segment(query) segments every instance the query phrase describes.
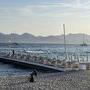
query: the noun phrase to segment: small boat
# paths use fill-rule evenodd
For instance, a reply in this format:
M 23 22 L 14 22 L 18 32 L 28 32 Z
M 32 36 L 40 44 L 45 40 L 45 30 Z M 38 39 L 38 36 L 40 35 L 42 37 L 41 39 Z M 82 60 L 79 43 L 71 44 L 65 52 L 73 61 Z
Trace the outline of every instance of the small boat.
M 14 45 L 20 45 L 17 43 L 11 43 Z
M 89 46 L 85 43 L 81 44 L 79 45 L 81 46 Z
M 83 34 L 83 43 L 79 45 L 82 46 L 87 46 L 87 43 L 85 41 L 85 34 Z

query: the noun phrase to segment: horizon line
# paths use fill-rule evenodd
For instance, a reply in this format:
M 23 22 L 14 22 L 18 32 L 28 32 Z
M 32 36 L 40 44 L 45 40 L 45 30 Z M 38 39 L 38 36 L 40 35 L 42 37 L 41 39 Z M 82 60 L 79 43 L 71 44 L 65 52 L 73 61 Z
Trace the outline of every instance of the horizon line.
M 17 33 L 13 32 L 9 33 L 0 32 L 0 34 L 8 35 L 13 34 L 21 35 L 25 34 L 29 34 L 34 36 L 38 36 L 36 37 L 41 36 L 45 37 L 52 36 L 60 36 L 65 34 L 59 34 L 61 35 L 58 34 L 54 35 L 56 34 L 48 35 L 37 35 L 30 33 L 26 32 L 19 34 L 21 33 Z M 75 34 L 81 34 L 90 35 L 90 34 L 82 33 L 66 33 L 66 35 Z

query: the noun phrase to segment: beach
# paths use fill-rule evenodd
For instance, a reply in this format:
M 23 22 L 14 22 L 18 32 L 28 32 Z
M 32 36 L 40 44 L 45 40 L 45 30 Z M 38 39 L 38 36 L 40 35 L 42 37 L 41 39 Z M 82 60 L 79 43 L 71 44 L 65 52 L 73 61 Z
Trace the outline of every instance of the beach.
M 9 64 L 2 64 L 1 62 L 0 67 L 0 90 L 89 90 L 90 86 L 90 70 L 78 70 L 74 71 L 58 72 L 48 73 L 44 72 L 44 73 L 38 71 L 38 73 L 37 78 L 35 75 L 34 78 L 35 81 L 31 83 L 29 77 L 30 79 L 30 74 L 32 70 L 31 69 L 32 68 L 24 69 L 25 70 L 16 67 L 12 65 L 12 63 L 8 65 Z M 4 57 L 6 55 L 7 55 L 6 58 L 13 59 L 19 61 L 23 61 L 28 63 L 30 62 L 34 62 L 36 63 L 45 65 L 50 66 L 61 67 L 63 65 L 70 66 L 72 64 L 72 68 L 74 64 L 72 63 L 71 63 L 65 64 L 62 59 L 59 58 L 63 56 L 64 56 L 63 50 L 59 49 L 64 47 L 60 46 L 54 45 L 55 48 L 52 47 L 47 45 L 48 48 L 43 48 L 43 46 L 41 50 L 39 46 L 37 50 L 37 46 L 32 48 L 30 44 L 28 48 L 26 43 L 25 49 L 26 48 L 27 50 L 25 50 L 19 46 L 18 48 L 14 49 L 13 48 L 11 49 L 3 48 L 5 49 L 0 48 L 2 49 L 0 50 L 4 52 L 3 55 L 1 51 L 1 53 L 0 55 Z M 79 61 L 83 61 L 83 62 L 87 61 L 90 59 L 90 55 L 88 53 L 88 60 L 87 59 L 86 55 L 77 55 L 80 56 Z M 78 60 L 76 55 L 79 53 L 73 53 L 69 52 L 69 55 L 73 56 L 68 58 L 68 59 L 73 60 Z M 69 51 L 75 51 L 75 46 L 72 45 L 72 49 L 71 46 L 68 46 Z M 28 53 L 25 51 L 27 51 L 29 47 L 30 47 L 30 49 Z M 15 52 L 13 55 L 12 51 L 15 50 Z M 56 56 L 55 57 L 51 57 L 52 56 Z M 30 52 L 34 51 L 33 52 L 33 53 Z M 40 52 L 43 51 L 43 53 Z M 48 51 L 48 53 L 45 52 Z M 72 69 L 75 70 L 75 69 L 76 68 Z M 90 45 L 88 48 L 89 49 Z M 39 54 L 38 52 L 39 50 Z M 51 56 L 49 57 L 47 56 Z M 57 51 L 54 51 L 55 50 Z
M 89 90 L 90 88 L 90 70 L 87 70 L 83 71 L 78 71 L 66 72 L 50 73 L 45 73 L 39 74 L 37 75 L 39 76 L 35 77 L 34 78 L 35 81 L 31 83 L 30 81 L 29 83 L 29 79 L 30 75 L 23 75 L 15 76 L 13 75 L 9 76 L 11 75 L 5 76 L 1 76 L 0 79 L 0 90 Z

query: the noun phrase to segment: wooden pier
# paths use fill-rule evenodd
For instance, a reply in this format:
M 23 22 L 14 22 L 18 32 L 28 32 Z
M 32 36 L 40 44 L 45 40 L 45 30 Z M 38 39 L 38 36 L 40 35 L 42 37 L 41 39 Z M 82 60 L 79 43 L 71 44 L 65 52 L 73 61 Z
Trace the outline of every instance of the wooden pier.
M 51 72 L 61 72 L 65 71 L 65 68 L 60 68 L 52 66 L 42 64 L 31 62 L 26 61 L 22 60 L 11 59 L 11 58 L 0 57 L 0 62 L 11 64 L 22 67 L 33 69 L 35 69 L 39 71 L 42 70 L 40 71 Z

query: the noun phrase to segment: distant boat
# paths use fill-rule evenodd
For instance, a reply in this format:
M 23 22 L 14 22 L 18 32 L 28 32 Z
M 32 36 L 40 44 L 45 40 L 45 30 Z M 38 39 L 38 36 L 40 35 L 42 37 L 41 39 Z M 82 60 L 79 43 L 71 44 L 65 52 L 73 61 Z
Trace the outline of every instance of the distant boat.
M 17 43 L 11 43 L 14 45 L 20 45 Z
M 83 44 L 80 44 L 80 46 L 88 46 L 87 43 L 84 42 Z
M 12 42 L 10 39 L 8 42 L 8 44 L 13 45 L 18 45 L 20 44 L 16 42 Z
M 12 48 L 11 47 L 13 48 L 19 45 L 19 43 L 14 43 L 10 42 L 9 44 L 8 42 L 8 47 Z
M 88 46 L 86 42 L 85 41 L 85 34 L 83 34 L 83 43 L 79 45 L 82 46 Z

